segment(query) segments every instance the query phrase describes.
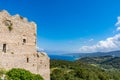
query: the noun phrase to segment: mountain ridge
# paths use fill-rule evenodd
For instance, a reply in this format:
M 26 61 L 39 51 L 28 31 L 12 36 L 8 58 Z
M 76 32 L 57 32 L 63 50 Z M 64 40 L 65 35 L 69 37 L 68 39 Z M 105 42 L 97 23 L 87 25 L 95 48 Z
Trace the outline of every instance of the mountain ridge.
M 107 56 L 120 57 L 120 50 L 115 51 L 105 52 L 99 52 L 87 53 L 68 53 L 64 55 L 78 56 L 77 57 L 79 56 L 80 57 L 94 57 L 103 56 Z

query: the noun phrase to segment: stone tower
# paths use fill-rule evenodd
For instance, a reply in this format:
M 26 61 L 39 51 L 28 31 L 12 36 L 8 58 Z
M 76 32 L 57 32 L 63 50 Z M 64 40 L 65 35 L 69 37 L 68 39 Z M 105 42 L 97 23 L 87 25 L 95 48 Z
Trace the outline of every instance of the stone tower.
M 0 68 L 5 68 L 7 70 L 14 68 L 23 68 L 32 72 L 32 73 L 39 74 L 46 80 L 50 80 L 50 73 L 49 62 L 49 58 L 45 53 L 41 52 L 38 53 L 36 49 L 36 24 L 33 22 L 28 22 L 28 20 L 27 19 L 22 17 L 18 15 L 11 16 L 7 11 L 4 10 L 0 12 Z

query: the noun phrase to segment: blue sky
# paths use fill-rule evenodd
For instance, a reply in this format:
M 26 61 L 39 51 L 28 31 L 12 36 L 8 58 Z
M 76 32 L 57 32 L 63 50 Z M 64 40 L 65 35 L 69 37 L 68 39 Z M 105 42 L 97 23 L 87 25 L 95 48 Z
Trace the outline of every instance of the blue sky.
M 92 49 L 92 52 L 103 51 L 118 50 L 120 49 L 118 45 L 116 45 L 119 41 L 116 43 L 114 39 L 116 35 L 118 40 L 119 36 L 119 30 L 115 30 L 120 27 L 119 26 L 119 18 L 117 21 L 117 17 L 118 19 L 120 15 L 120 0 L 33 0 L 6 0 L 8 1 L 1 0 L 0 3 L 0 10 L 6 9 L 5 10 L 9 11 L 9 13 L 13 15 L 18 14 L 29 19 L 29 21 L 33 21 L 36 22 L 37 26 L 37 46 L 41 49 L 42 49 L 53 52 L 91 52 Z M 107 47 L 112 45 L 113 44 L 115 44 L 111 47 Z M 109 42 L 109 41 L 113 43 L 107 43 Z M 108 38 L 112 38 L 112 41 L 111 39 Z

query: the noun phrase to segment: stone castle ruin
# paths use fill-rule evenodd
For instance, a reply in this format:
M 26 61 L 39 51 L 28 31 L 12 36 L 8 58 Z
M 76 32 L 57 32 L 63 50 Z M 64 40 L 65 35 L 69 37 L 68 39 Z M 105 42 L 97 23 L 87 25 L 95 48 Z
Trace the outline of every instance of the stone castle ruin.
M 49 62 L 49 58 L 45 53 L 41 52 L 37 52 L 36 47 L 36 24 L 33 22 L 28 22 L 27 19 L 22 17 L 18 15 L 11 16 L 7 11 L 4 10 L 0 12 L 0 68 L 3 68 L 7 70 L 14 68 L 23 68 L 32 72 L 32 73 L 39 74 L 46 80 L 50 80 L 50 73 Z

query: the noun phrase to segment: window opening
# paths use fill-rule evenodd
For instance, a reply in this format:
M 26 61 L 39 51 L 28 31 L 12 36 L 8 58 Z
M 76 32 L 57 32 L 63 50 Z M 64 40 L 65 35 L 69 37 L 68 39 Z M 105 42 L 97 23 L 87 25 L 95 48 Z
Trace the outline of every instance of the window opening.
M 26 39 L 23 39 L 23 43 L 26 43 Z
M 6 44 L 3 44 L 3 52 L 6 53 Z
M 27 58 L 27 64 L 29 62 L 29 58 Z

